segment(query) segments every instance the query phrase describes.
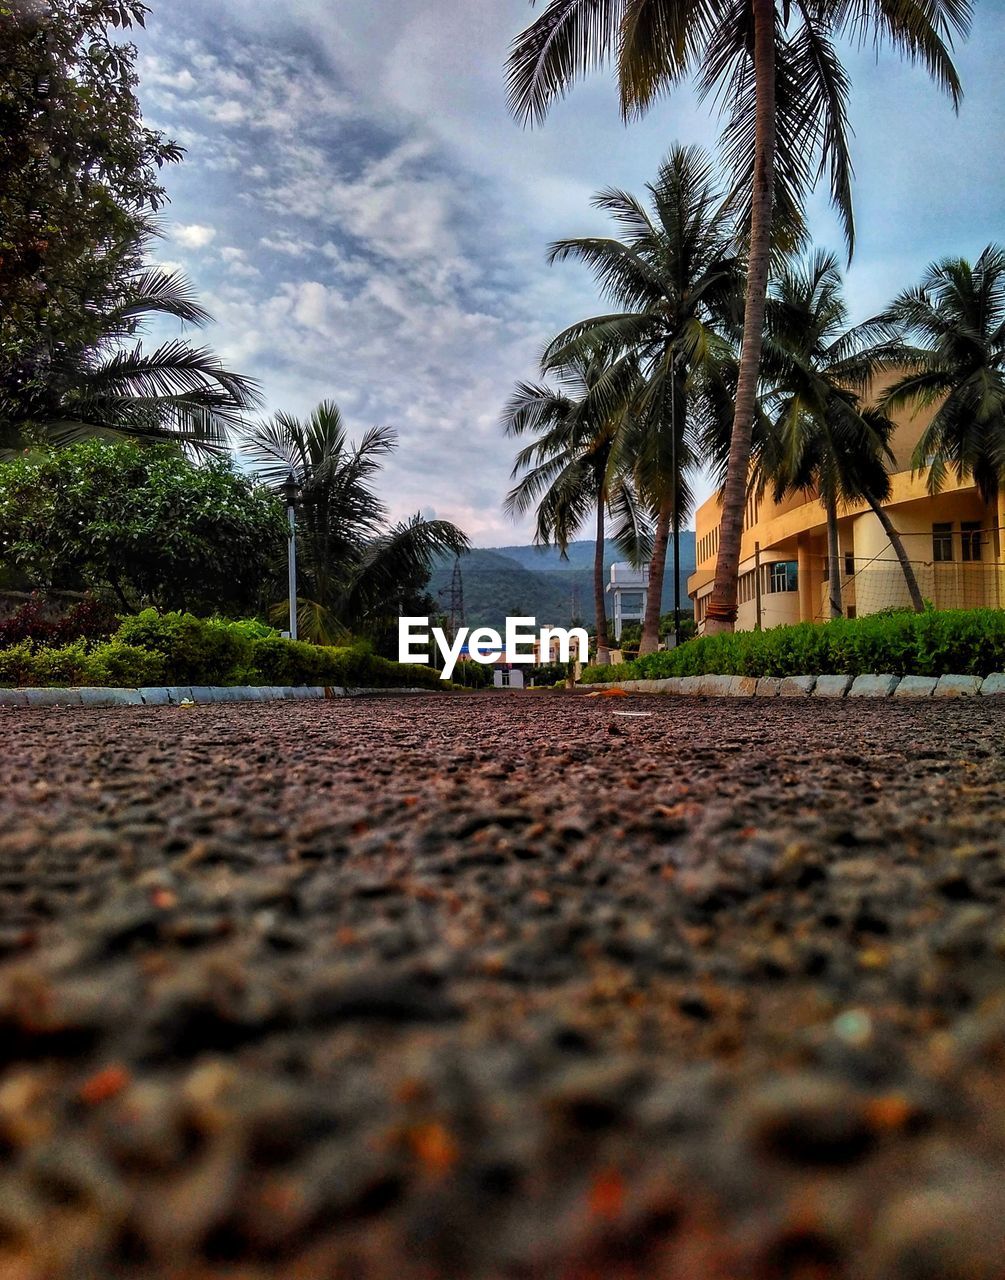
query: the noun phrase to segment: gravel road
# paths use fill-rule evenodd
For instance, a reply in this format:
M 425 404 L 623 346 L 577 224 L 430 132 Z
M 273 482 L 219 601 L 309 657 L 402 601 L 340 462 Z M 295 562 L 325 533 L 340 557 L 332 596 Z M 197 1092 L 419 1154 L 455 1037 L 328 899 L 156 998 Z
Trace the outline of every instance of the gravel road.
M 1005 698 L 909 703 L 488 694 L 176 708 L 0 710 L 0 1277 L 4 1280 L 267 1280 L 703 1280 L 1001 1280 L 1005 1245 Z

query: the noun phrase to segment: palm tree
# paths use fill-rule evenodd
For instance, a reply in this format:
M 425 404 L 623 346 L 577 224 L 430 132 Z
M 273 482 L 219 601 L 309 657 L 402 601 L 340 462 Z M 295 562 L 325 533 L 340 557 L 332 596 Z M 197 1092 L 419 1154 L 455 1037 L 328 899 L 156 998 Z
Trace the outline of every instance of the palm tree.
M 350 443 L 339 407 L 324 400 L 305 421 L 281 412 L 269 421 L 243 426 L 237 433 L 239 450 L 255 465 L 261 479 L 279 491 L 291 472 L 301 492 L 297 551 L 301 591 L 298 602 L 298 631 L 306 638 L 327 644 L 353 628 L 377 628 L 400 609 L 404 600 L 420 593 L 437 556 L 455 555 L 470 548 L 466 536 L 448 521 L 423 519 L 419 514 L 388 527 L 385 508 L 371 486 L 385 458 L 396 448 L 396 433 L 385 426 L 368 429 L 357 444 Z
M 593 580 L 598 664 L 610 662 L 610 641 L 607 626 L 603 555 L 606 547 L 605 514 L 609 511 L 619 519 L 613 538 L 628 557 L 638 563 L 648 553 L 649 529 L 638 503 L 624 455 L 629 413 L 622 407 L 611 411 L 608 405 L 630 403 L 638 371 L 627 361 L 616 366 L 609 352 L 599 350 L 549 368 L 559 385 L 519 383 L 501 418 L 506 433 L 514 436 L 535 435 L 535 439 L 518 454 L 512 476 L 524 475 L 507 497 L 504 508 L 512 515 L 523 515 L 536 504 L 535 541 L 541 545 L 558 545 L 563 555 L 593 508 L 596 517 Z M 628 386 L 611 390 L 610 383 L 616 375 L 627 380 Z
M 861 401 L 883 360 L 875 349 L 862 350 L 862 329 L 848 329 L 841 274 L 835 255 L 818 251 L 803 264 L 787 263 L 770 287 L 766 310 L 763 374 L 767 385 L 762 401 L 771 427 L 757 452 L 755 472 L 760 489 L 771 483 L 776 502 L 793 490 L 816 491 L 824 505 L 827 520 L 830 616 L 842 617 L 837 505 L 866 501 L 881 523 L 901 565 L 914 609 L 923 612 L 921 592 L 901 539 L 882 503 L 889 497 L 890 485 L 886 462 L 893 459 L 890 443 L 896 425 L 881 412 L 863 407 Z
M 842 218 L 850 253 L 854 242 L 847 118 L 849 82 L 836 50 L 836 40 L 847 35 L 859 41 L 889 42 L 911 61 L 921 62 L 958 107 L 963 92 L 951 56 L 953 36 L 969 31 L 972 0 L 677 0 L 550 0 L 541 16 L 515 39 L 508 65 L 509 103 L 523 121 L 541 121 L 554 100 L 565 95 L 577 78 L 612 60 L 616 61 L 623 118 L 644 114 L 658 98 L 692 76 L 702 97 L 715 94 L 725 118 L 722 143 L 733 174 L 733 199 L 741 209 L 749 253 L 741 354 L 723 504 L 716 574 L 705 627 L 710 631 L 732 630 L 736 615 L 737 578 L 763 332 L 764 311 L 772 245 L 792 248 L 803 237 L 802 210 L 806 195 L 821 174 L 829 174 L 831 197 Z
M 211 318 L 198 302 L 190 284 L 179 275 L 150 266 L 131 277 L 122 296 L 103 312 L 99 336 L 76 350 L 61 345 L 37 355 L 31 369 L 20 368 L 19 386 L 0 391 L 0 447 L 8 453 L 34 440 L 59 447 L 95 436 L 164 440 L 172 438 L 196 450 L 220 454 L 228 449 L 228 429 L 240 424 L 244 412 L 261 403 L 255 381 L 229 371 L 209 349 L 194 347 L 182 338 L 168 339 L 151 352 L 130 343 L 151 316 L 169 316 L 194 327 L 206 324 Z
M 989 244 L 973 265 L 962 259 L 947 258 L 930 265 L 920 286 L 904 291 L 872 325 L 887 342 L 879 350 L 889 364 L 907 365 L 909 371 L 894 382 L 879 399 L 880 408 L 889 413 L 905 407 L 938 407 L 916 446 L 913 463 L 916 470 L 928 469 L 928 488 L 933 494 L 939 492 L 951 468 L 960 479 L 971 475 L 984 501 L 991 504 L 1005 483 L 1005 249 Z
M 618 375 L 601 391 L 613 412 L 624 407 L 614 397 L 631 392 L 631 447 L 637 488 L 653 509 L 655 526 L 640 654 L 657 649 L 667 546 L 672 535 L 674 551 L 675 629 L 679 632 L 679 539 L 681 524 L 693 501 L 689 478 L 696 464 L 695 440 L 719 405 L 708 391 L 734 356 L 732 337 L 739 323 L 741 266 L 732 248 L 732 224 L 722 213 L 722 195 L 714 186 L 710 160 L 699 148 L 674 146 L 654 182 L 647 187 L 650 209 L 630 194 L 617 190 L 602 191 L 592 203 L 615 217 L 624 238 L 582 238 L 559 241 L 550 248 L 550 261 L 576 257 L 591 267 L 604 293 L 622 309 L 579 322 L 558 335 L 546 352 L 545 365 L 565 362 L 606 343 L 623 352 L 613 371 L 623 362 L 639 372 L 635 380 Z

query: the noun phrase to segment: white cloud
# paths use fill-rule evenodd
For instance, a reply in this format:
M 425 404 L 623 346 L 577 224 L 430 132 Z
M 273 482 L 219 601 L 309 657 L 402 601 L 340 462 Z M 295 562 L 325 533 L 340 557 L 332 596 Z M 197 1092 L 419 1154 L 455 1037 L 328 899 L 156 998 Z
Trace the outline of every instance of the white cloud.
M 140 100 L 156 109 L 157 122 L 190 149 L 184 165 L 166 178 L 183 230 L 216 229 L 227 245 L 216 254 L 175 234 L 174 243 L 194 253 L 190 270 L 218 322 L 211 338 L 226 360 L 263 380 L 271 408 L 306 413 L 325 395 L 339 400 L 357 434 L 375 421 L 399 427 L 402 447 L 388 467 L 384 488 L 396 516 L 430 506 L 490 544 L 522 536 L 501 514 L 515 448 L 498 430 L 497 415 L 517 379 L 533 376 L 540 349 L 557 328 L 601 308 L 588 272 L 579 266 L 545 267 L 545 246 L 559 236 L 593 234 L 608 224 L 588 203 L 595 190 L 609 184 L 640 192 L 673 141 L 714 143 L 716 121 L 686 93 L 677 93 L 627 130 L 620 122 L 611 73 L 592 77 L 552 111 L 545 128 L 523 131 L 507 113 L 503 68 L 510 39 L 534 14 L 523 1 L 395 0 L 392 12 L 367 0 L 288 0 L 215 0 L 211 23 L 200 0 L 159 0 L 143 43 Z M 1005 49 L 1005 31 L 978 14 L 978 30 L 960 61 L 971 96 L 957 122 L 917 68 L 900 68 L 887 54 L 878 73 L 868 51 L 850 56 L 861 242 L 848 289 L 857 317 L 915 278 L 929 257 L 993 239 L 1005 213 L 999 160 L 980 144 L 1002 103 L 998 68 Z M 823 199 L 813 204 L 814 228 L 824 244 L 840 247 Z M 933 154 L 944 181 L 929 182 Z M 964 202 L 959 192 L 978 189 L 982 199 Z
M 185 248 L 198 250 L 206 247 L 212 242 L 216 235 L 215 228 L 200 224 L 179 225 L 172 230 L 172 238 Z

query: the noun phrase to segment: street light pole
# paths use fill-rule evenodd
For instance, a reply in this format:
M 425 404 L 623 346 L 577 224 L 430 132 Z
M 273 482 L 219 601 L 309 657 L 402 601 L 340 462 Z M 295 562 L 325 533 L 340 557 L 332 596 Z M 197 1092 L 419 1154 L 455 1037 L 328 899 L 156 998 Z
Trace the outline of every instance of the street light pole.
M 286 502 L 289 531 L 288 536 L 288 583 L 289 605 L 289 637 L 294 640 L 298 639 L 297 617 L 296 537 L 296 502 L 299 486 L 291 469 L 283 486 L 283 491 Z

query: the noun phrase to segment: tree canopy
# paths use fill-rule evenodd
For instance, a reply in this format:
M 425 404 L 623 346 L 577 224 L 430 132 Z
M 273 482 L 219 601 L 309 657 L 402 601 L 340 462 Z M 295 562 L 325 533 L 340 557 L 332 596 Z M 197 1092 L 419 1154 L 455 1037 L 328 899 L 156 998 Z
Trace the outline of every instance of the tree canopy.
M 138 0 L 0 0 L 0 289 L 0 398 L 23 397 L 47 383 L 51 366 L 66 348 L 84 347 L 100 334 L 104 315 L 119 304 L 127 282 L 139 266 L 144 238 L 151 228 L 151 218 L 167 199 L 159 175 L 162 167 L 181 158 L 181 147 L 143 124 L 136 93 L 135 46 L 121 39 L 121 33 L 144 22 L 147 7 Z
M 285 542 L 285 520 L 279 499 L 235 471 L 229 461 L 215 458 L 198 466 L 187 460 L 177 446 L 93 440 L 56 451 L 37 451 L 0 466 L 0 558 L 22 572 L 33 586 L 110 588 L 127 611 L 146 605 L 214 613 L 255 611 L 261 606 L 262 585 Z

